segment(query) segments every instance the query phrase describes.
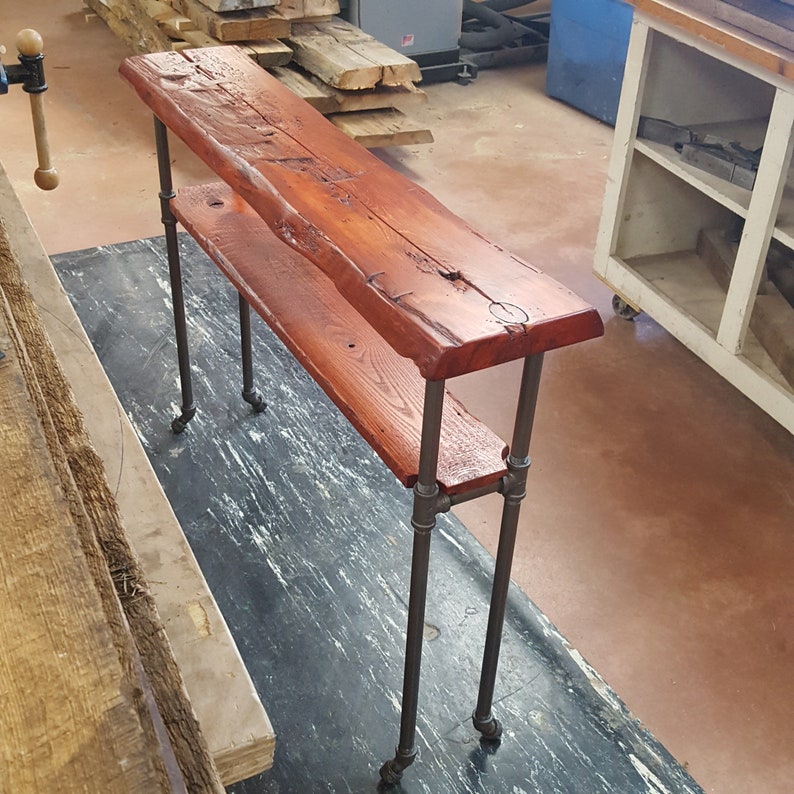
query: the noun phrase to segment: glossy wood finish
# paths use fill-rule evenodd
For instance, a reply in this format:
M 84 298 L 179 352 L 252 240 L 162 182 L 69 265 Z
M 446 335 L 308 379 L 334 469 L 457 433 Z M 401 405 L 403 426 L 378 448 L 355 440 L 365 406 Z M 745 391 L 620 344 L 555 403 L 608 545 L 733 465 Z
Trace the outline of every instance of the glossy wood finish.
M 318 269 L 275 237 L 256 213 L 224 184 L 182 189 L 172 204 L 174 214 L 234 285 L 273 330 L 406 487 L 411 487 L 417 479 L 424 383 L 411 361 L 400 357 L 360 317 Z M 447 394 L 438 477 L 441 489 L 452 494 L 492 483 L 505 474 L 506 444 L 467 412 L 459 402 Z M 262 385 L 267 398 L 267 384 Z
M 256 211 L 279 238 L 304 255 L 330 277 L 337 288 L 399 355 L 413 359 L 425 379 L 447 378 L 598 336 L 604 331 L 597 312 L 557 282 L 485 239 L 424 191 L 357 145 L 234 47 L 132 57 L 123 63 L 120 72 L 169 129 L 178 135 Z

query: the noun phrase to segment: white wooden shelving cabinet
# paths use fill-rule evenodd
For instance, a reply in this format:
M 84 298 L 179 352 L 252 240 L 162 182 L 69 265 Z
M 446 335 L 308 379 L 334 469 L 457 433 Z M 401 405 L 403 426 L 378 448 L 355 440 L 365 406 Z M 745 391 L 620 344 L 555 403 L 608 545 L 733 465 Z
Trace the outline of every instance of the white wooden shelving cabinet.
M 794 123 L 794 53 L 758 45 L 759 40 L 711 27 L 700 17 L 695 26 L 674 24 L 688 16 L 679 9 L 667 15 L 672 3 L 637 2 L 635 11 L 593 270 L 628 305 L 649 315 L 780 423 L 794 434 L 794 393 L 789 379 L 794 369 L 790 360 L 780 369 L 781 356 L 794 356 L 794 310 L 783 315 L 776 332 L 780 339 L 773 357 L 749 327 L 753 312 L 765 310 L 768 295 L 758 295 L 771 238 L 777 240 L 794 258 L 794 171 L 791 164 Z M 683 126 L 709 130 L 751 148 L 764 146 L 753 190 L 748 190 L 682 162 L 674 148 L 636 137 L 640 115 L 664 119 Z M 698 242 L 701 231 L 739 229 L 738 245 L 725 249 L 733 252 L 732 272 L 721 284 L 707 263 Z

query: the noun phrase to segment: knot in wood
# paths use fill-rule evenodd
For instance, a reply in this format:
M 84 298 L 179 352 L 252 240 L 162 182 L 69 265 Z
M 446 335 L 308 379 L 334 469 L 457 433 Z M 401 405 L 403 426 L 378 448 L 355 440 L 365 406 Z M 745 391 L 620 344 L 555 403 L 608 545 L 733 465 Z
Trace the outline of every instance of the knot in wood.
M 489 311 L 498 321 L 507 325 L 522 325 L 529 322 L 529 315 L 526 310 L 514 304 L 503 302 L 492 302 L 489 307 Z

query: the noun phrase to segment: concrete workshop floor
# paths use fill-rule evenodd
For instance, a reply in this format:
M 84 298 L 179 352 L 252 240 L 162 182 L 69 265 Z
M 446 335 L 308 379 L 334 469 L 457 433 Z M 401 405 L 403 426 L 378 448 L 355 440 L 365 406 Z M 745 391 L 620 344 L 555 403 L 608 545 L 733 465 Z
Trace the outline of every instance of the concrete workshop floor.
M 592 276 L 590 268 L 613 130 L 545 97 L 543 65 L 485 72 L 473 84 L 430 86 L 428 107 L 413 115 L 433 129 L 435 145 L 381 152 L 384 159 L 416 180 L 483 232 L 552 275 L 598 306 L 607 325 L 604 339 L 548 355 L 533 446 L 533 464 L 514 568 L 514 579 L 668 749 L 709 793 L 788 792 L 794 775 L 794 609 L 794 439 L 644 315 L 631 324 L 612 316 L 610 291 Z M 52 149 L 63 180 L 59 190 L 45 195 L 33 186 L 34 153 L 26 96 L 15 86 L 0 102 L 2 160 L 48 252 L 53 254 L 160 234 L 155 161 L 150 115 L 115 74 L 126 49 L 99 20 L 86 23 L 76 0 L 10 0 L 1 17 L 0 39 L 11 51 L 16 30 L 32 25 L 45 35 L 50 92 L 46 98 Z M 507 366 L 451 384 L 471 410 L 508 438 L 519 368 Z M 459 508 L 458 515 L 488 550 L 495 550 L 499 496 Z M 171 150 L 179 183 L 204 181 L 207 171 L 178 145 Z

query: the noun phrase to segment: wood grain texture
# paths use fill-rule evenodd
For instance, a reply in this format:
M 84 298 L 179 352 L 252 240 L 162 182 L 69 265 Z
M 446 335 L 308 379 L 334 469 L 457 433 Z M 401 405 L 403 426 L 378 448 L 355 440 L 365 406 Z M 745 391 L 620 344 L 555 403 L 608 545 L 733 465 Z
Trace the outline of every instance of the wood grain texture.
M 225 786 L 271 767 L 275 741 L 272 727 L 217 604 L 130 423 L 115 394 L 51 262 L 36 235 L 0 163 L 0 211 L 11 251 L 19 265 L 64 375 L 70 386 L 92 443 L 102 461 L 127 535 L 141 561 L 141 566 L 218 772 Z M 124 327 L 129 323 L 111 312 L 102 312 L 106 321 Z
M 2 546 L 0 560 L 0 691 L 4 707 L 0 711 L 0 762 L 4 790 L 10 791 L 113 792 L 154 792 L 170 790 L 163 766 L 154 762 L 161 750 L 144 728 L 133 694 L 137 683 L 120 658 L 120 650 L 108 625 L 102 594 L 96 589 L 90 562 L 86 558 L 57 466 L 52 460 L 21 363 L 8 305 L 0 290 L 0 348 L 5 354 L 0 363 L 0 455 L 4 464 L 0 485 L 0 542 Z
M 428 193 L 375 158 L 246 57 L 237 47 L 133 57 L 123 63 L 120 71 L 159 118 L 180 137 L 259 214 L 280 239 L 305 256 L 330 277 L 336 287 L 400 355 L 414 360 L 426 380 L 447 378 L 599 336 L 604 328 L 596 311 L 557 282 L 483 237 L 446 209 Z
M 115 35 L 127 44 L 132 52 L 143 53 L 171 50 L 171 41 L 155 20 L 132 0 L 85 0 L 86 5 L 94 11 L 108 26 Z
M 373 89 L 357 91 L 345 91 L 333 88 L 314 76 L 297 68 L 290 67 L 270 70 L 276 77 L 294 93 L 324 115 L 337 112 L 351 112 L 387 108 L 396 108 L 401 110 L 427 103 L 427 94 L 411 82 L 401 86 L 379 86 Z
M 378 84 L 391 85 L 401 85 L 407 82 L 418 82 L 422 79 L 420 69 L 415 62 L 378 41 L 358 28 L 341 19 L 335 19 L 326 22 L 293 24 L 290 41 L 295 53 L 295 61 L 328 84 L 337 88 L 350 90 L 373 88 Z
M 428 144 L 434 141 L 431 131 L 425 127 L 419 126 L 399 110 L 392 108 L 340 113 L 329 115 L 329 120 L 349 137 L 366 148 Z
M 421 432 L 424 383 L 411 362 L 396 355 L 339 294 L 327 277 L 278 239 L 255 213 L 224 184 L 182 189 L 172 204 L 175 215 L 318 383 L 406 487 L 411 487 L 417 478 Z M 451 494 L 496 482 L 505 472 L 506 445 L 447 393 L 438 476 L 441 489 Z
M 171 0 L 173 7 L 193 21 L 200 30 L 222 42 L 239 42 L 283 38 L 289 35 L 291 26 L 289 21 L 280 17 L 270 8 L 256 9 L 245 11 L 231 11 L 222 14 L 209 9 L 196 0 Z
M 340 11 L 340 6 L 338 0 L 279 0 L 277 7 L 278 13 L 285 18 L 293 20 L 321 17 L 338 14 Z
M 280 41 L 271 39 L 272 40 L 254 41 L 246 42 L 243 48 L 246 53 L 263 68 L 283 67 L 291 61 L 292 57 L 292 51 L 287 45 Z
M 125 534 L 116 504 L 107 482 L 102 464 L 87 435 L 82 417 L 74 402 L 69 384 L 63 374 L 8 240 L 4 227 L 0 223 L 0 283 L 18 331 L 17 350 L 34 351 L 35 358 L 26 371 L 28 384 L 36 383 L 36 389 L 30 389 L 46 437 L 51 457 L 59 465 L 60 487 L 66 495 L 85 555 L 91 562 L 94 585 L 102 596 L 108 627 L 131 676 L 137 679 L 140 665 L 160 717 L 152 725 L 151 732 L 163 723 L 187 789 L 198 792 L 221 792 L 222 788 L 194 714 L 166 635 L 138 561 Z M 143 713 L 150 708 L 142 699 L 138 710 Z M 138 686 L 133 691 L 139 699 L 144 697 Z M 143 720 L 142 725 L 148 730 L 149 721 Z

